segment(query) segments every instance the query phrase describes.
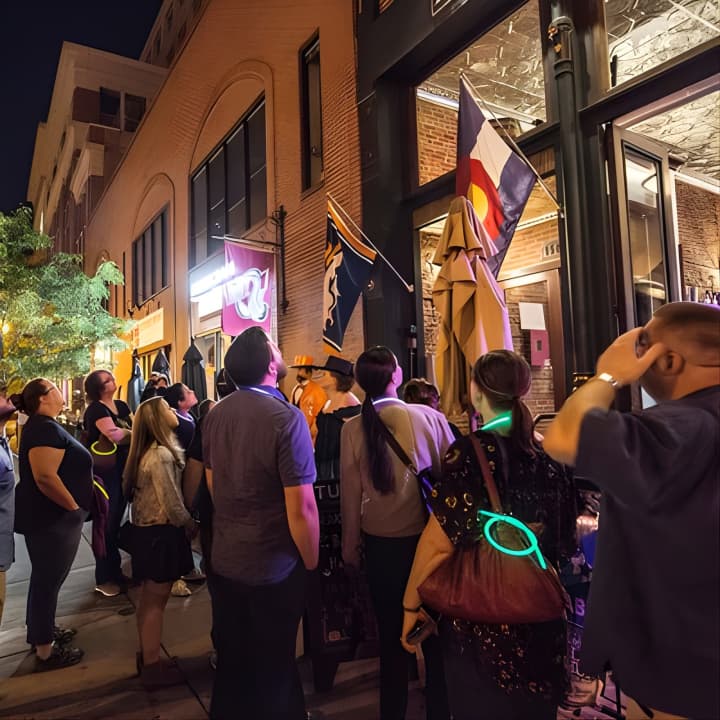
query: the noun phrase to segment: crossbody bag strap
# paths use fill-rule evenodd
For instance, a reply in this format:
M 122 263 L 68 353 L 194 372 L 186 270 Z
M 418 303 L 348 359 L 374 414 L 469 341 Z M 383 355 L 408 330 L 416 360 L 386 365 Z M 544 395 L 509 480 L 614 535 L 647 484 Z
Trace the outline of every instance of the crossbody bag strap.
M 480 466 L 483 478 L 489 497 L 492 510 L 498 514 L 504 514 L 500 500 L 499 494 L 483 445 L 480 440 L 474 433 L 470 433 L 470 438 L 478 461 Z
M 388 444 L 401 461 L 404 463 L 413 474 L 417 474 L 418 471 L 407 454 L 387 426 L 383 423 L 378 414 L 378 421 L 386 440 Z

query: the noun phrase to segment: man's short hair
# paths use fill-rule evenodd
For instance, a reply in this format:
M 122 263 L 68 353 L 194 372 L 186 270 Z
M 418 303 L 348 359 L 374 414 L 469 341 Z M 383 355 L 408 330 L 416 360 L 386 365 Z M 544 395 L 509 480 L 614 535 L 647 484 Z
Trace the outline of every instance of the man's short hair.
M 690 362 L 697 365 L 712 366 L 720 366 L 720 306 L 690 302 L 673 302 L 660 307 L 653 315 L 660 341 L 667 334 L 671 334 L 680 345 L 676 347 L 668 340 L 668 345 L 682 355 Z
M 258 326 L 254 326 L 247 329 L 235 338 L 225 355 L 224 364 L 226 371 L 235 384 L 240 386 L 257 385 L 267 374 L 270 362 L 272 357 L 268 337 L 264 330 Z
M 170 407 L 177 410 L 179 407 L 179 403 L 185 398 L 185 389 L 183 383 L 176 383 L 165 389 L 164 398 Z

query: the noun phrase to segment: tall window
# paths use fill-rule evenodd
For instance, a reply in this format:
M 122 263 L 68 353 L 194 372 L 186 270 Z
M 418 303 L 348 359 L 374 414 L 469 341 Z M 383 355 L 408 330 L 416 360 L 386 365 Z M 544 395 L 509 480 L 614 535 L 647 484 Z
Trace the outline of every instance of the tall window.
M 167 211 L 163 210 L 150 224 L 142 234 L 132 244 L 133 293 L 133 303 L 138 307 L 168 285 L 167 269 L 168 258 L 167 225 Z
M 265 103 L 262 99 L 238 124 L 191 178 L 191 202 L 192 214 L 190 260 L 192 267 L 222 249 L 225 235 L 240 237 L 249 228 L 265 219 L 267 215 L 266 141 L 265 134 Z
M 317 34 L 301 52 L 302 130 L 302 189 L 307 189 L 320 183 L 323 179 L 322 134 L 322 109 L 320 71 L 320 49 L 319 38 Z
M 137 128 L 145 112 L 146 106 L 146 98 L 129 94 L 125 94 L 125 114 L 124 127 L 125 131 L 134 132 Z
M 100 124 L 111 127 L 120 128 L 120 110 L 121 96 L 120 92 L 102 87 L 100 89 Z

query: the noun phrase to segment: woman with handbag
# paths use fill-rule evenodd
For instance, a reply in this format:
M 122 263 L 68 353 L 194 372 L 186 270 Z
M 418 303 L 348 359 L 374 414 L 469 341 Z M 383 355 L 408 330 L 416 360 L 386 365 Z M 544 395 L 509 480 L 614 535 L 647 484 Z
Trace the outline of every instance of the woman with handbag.
M 438 478 L 442 457 L 454 439 L 447 422 L 440 413 L 424 405 L 408 405 L 396 396 L 402 381 L 402 369 L 391 351 L 384 347 L 374 347 L 361 354 L 356 363 L 355 378 L 366 394 L 360 416 L 347 420 L 341 432 L 340 490 L 342 523 L 342 552 L 345 565 L 359 567 L 362 541 L 369 588 L 377 621 L 380 645 L 380 720 L 404 720 L 407 705 L 409 659 L 400 642 L 403 616 L 402 599 L 418 540 L 426 522 L 426 511 L 417 476 L 418 471 L 429 469 Z M 447 699 L 437 638 L 431 638 L 423 644 L 427 673 L 427 716 L 429 720 L 448 719 Z M 411 461 L 406 464 L 394 446 Z
M 69 645 L 77 631 L 56 627 L 55 618 L 59 591 L 67 576 L 77 553 L 84 521 L 91 506 L 93 494 L 92 460 L 88 451 L 55 420 L 64 405 L 63 396 L 53 382 L 39 377 L 27 383 L 21 393 L 10 398 L 13 405 L 29 417 L 22 430 L 19 451 L 19 481 L 15 494 L 15 531 L 24 535 L 32 569 L 28 592 L 26 621 L 28 643 L 34 646 L 36 652 L 35 671 L 46 671 L 74 665 L 83 658 L 83 650 Z
M 137 667 L 143 682 L 148 688 L 182 682 L 177 666 L 160 660 L 163 614 L 174 581 L 191 570 L 194 566 L 190 544 L 196 525 L 184 504 L 181 484 L 182 474 L 185 465 L 184 454 L 174 433 L 179 421 L 175 412 L 162 397 L 157 396 L 141 403 L 137 410 L 124 477 L 123 489 L 130 500 L 132 524 L 128 523 L 122 529 L 122 547 L 131 554 L 133 577 L 142 583 L 136 613 L 140 650 L 137 655 Z
M 454 720 L 485 718 L 496 720 L 554 720 L 566 686 L 564 594 L 554 568 L 575 550 L 575 499 L 573 483 L 562 466 L 550 459 L 542 450 L 533 431 L 531 415 L 521 399 L 531 388 L 530 366 L 520 355 L 502 349 L 482 355 L 472 370 L 471 400 L 485 423 L 479 431 L 457 441 L 446 455 L 441 480 L 433 487 L 431 502 L 433 513 L 420 541 L 404 598 L 403 645 L 411 649 L 405 638 L 417 624 L 417 612 L 423 602 L 443 614 L 439 624 L 450 706 Z
M 107 597 L 116 596 L 125 589 L 126 581 L 122 573 L 118 541 L 118 533 L 126 505 L 122 490 L 122 477 L 130 441 L 132 414 L 126 402 L 114 399 L 117 388 L 114 376 L 108 370 L 95 370 L 85 378 L 84 387 L 88 406 L 82 419 L 87 436 L 87 445 L 93 457 L 93 471 L 101 480 L 110 500 L 105 530 L 105 557 L 96 554 L 95 582 L 97 592 Z

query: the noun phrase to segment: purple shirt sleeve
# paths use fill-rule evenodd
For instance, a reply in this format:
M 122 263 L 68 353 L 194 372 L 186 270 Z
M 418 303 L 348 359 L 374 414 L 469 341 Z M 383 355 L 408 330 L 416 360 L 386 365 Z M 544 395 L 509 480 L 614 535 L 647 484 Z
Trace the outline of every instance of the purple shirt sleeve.
M 313 445 L 309 429 L 306 420 L 299 410 L 295 409 L 288 417 L 288 421 L 280 434 L 282 441 L 278 443 L 278 468 L 281 482 L 284 487 L 291 487 L 314 483 L 316 476 Z

